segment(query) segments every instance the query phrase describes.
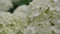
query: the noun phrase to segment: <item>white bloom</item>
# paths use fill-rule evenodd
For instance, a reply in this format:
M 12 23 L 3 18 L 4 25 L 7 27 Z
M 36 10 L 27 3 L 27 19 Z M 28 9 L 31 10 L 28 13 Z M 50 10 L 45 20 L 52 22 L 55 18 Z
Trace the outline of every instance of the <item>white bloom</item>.
M 30 3 L 30 5 L 27 6 L 27 5 L 22 5 L 18 7 L 15 9 L 13 14 L 11 14 L 7 12 L 3 12 L 6 11 L 9 8 L 8 6 L 10 6 L 10 4 L 6 4 L 9 1 L 7 0 L 7 2 L 5 3 L 5 1 L 2 0 L 3 2 L 1 2 L 0 4 L 3 3 L 2 5 L 0 5 L 1 7 L 0 7 L 1 8 L 1 11 L 0 11 L 0 26 L 1 28 L 0 28 L 0 32 L 2 32 L 4 30 L 4 32 L 7 32 L 7 34 L 15 34 L 15 33 L 18 33 L 18 34 L 21 33 L 21 34 L 60 34 L 60 4 L 59 3 L 60 3 L 60 1 L 59 0 L 34 0 Z M 3 9 L 1 8 L 3 4 Z M 14 2 L 15 0 L 13 0 Z M 18 0 L 16 0 L 17 2 Z M 4 11 L 2 11 L 4 9 Z M 7 9 L 4 8 L 7 8 Z M 5 5 L 4 4 L 5 3 Z M 1 25 L 1 24 L 3 24 Z M 0 0 L 1 1 L 1 0 Z M 11 5 L 12 6 L 12 5 Z M 6 6 L 6 7 L 5 6 Z M 8 8 L 7 8 L 8 7 Z M 2 26 L 2 27 L 1 27 Z
M 0 0 L 0 11 L 7 11 L 11 8 L 13 7 L 12 2 L 12 0 Z

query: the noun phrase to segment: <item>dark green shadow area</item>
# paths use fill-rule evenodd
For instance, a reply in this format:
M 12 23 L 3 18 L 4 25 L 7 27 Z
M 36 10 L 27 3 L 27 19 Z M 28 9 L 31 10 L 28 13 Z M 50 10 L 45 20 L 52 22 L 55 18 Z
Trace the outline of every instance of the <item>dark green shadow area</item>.
M 12 1 L 13 5 L 13 9 L 12 7 L 9 11 L 11 13 L 13 13 L 16 8 L 21 5 L 30 5 L 28 4 L 34 0 L 19 0 L 21 1 L 17 2 L 17 4 L 13 2 Z

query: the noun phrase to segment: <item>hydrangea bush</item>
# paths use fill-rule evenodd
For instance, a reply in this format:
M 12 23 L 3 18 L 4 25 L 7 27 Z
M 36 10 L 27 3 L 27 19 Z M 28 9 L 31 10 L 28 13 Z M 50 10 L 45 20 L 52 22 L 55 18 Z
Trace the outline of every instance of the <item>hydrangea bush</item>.
M 13 7 L 12 1 L 13 2 L 15 3 L 16 2 L 17 5 L 18 3 L 17 2 L 21 0 L 16 0 L 18 1 L 14 0 L 13 1 L 11 0 L 11 3 L 10 0 L 5 0 L 7 1 L 3 0 L 0 0 L 0 34 L 60 34 L 60 3 L 59 5 L 60 1 L 60 0 L 33 0 L 33 1 L 28 4 L 30 5 L 22 5 L 17 7 L 14 11 L 15 12 L 11 14 L 10 12 L 7 12 L 9 9 Z

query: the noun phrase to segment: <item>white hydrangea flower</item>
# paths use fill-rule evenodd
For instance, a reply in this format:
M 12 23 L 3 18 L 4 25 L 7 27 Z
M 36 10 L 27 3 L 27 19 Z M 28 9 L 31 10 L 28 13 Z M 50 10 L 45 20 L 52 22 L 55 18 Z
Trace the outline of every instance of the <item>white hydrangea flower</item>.
M 16 9 L 14 12 L 14 14 L 18 15 L 22 18 L 26 18 L 28 14 L 29 10 L 28 12 L 29 8 L 28 9 L 27 5 L 23 5 L 21 6 L 20 6 L 17 8 Z
M 30 22 L 30 25 L 32 25 L 35 26 L 36 28 L 38 28 L 37 23 L 40 23 L 40 26 L 38 30 L 39 30 L 38 33 L 36 33 L 36 34 L 56 34 L 57 33 L 59 34 L 59 32 L 58 31 L 60 31 L 60 27 L 59 30 L 58 29 L 55 29 L 56 30 L 56 32 L 54 30 L 52 30 L 52 28 L 51 28 L 53 26 L 53 27 L 56 26 L 57 27 L 60 26 L 59 23 L 60 20 L 59 19 L 60 19 L 59 16 L 60 14 L 59 13 L 60 13 L 60 8 L 59 8 L 60 6 L 59 6 L 60 4 L 57 4 L 59 0 L 56 3 L 55 0 L 34 0 L 30 3 L 29 8 L 31 8 L 31 12 L 32 12 L 32 14 L 30 14 L 30 17 L 32 19 L 32 24 L 31 24 L 31 22 Z M 28 28 L 29 26 L 27 27 L 28 29 L 26 29 L 26 31 L 24 31 L 24 34 L 28 34 L 29 33 L 29 34 L 33 34 L 31 29 L 29 28 Z M 48 22 L 45 23 L 45 20 L 48 20 Z M 47 25 L 48 23 L 50 23 L 50 26 Z M 43 23 L 43 25 L 41 25 L 41 23 Z M 42 28 L 41 31 L 40 28 Z M 42 28 L 44 26 L 44 28 Z M 45 28 L 46 26 L 47 28 Z M 37 29 L 35 29 L 36 31 Z M 47 31 L 45 32 L 45 30 Z M 36 22 L 36 25 L 35 25 Z M 41 22 L 41 21 L 43 21 Z M 44 25 L 44 24 L 46 24 Z M 59 25 L 57 26 L 57 25 Z M 45 28 L 45 30 L 44 29 Z M 51 9 L 52 9 L 52 10 Z M 36 16 L 37 15 L 37 16 Z M 34 16 L 34 17 L 33 17 Z M 43 20 L 44 20 L 44 21 Z M 59 21 L 58 21 L 59 20 Z M 44 23 L 43 22 L 44 22 Z M 57 22 L 58 22 L 58 23 Z M 32 26 L 31 26 L 32 27 Z M 37 27 L 36 26 L 37 26 Z M 42 26 L 42 27 L 41 27 Z M 47 26 L 48 26 L 48 27 Z M 48 29 L 47 28 L 48 28 Z M 50 28 L 50 29 L 49 29 Z M 47 29 L 47 30 L 46 29 Z M 35 34 L 35 33 L 34 34 Z
M 0 11 L 7 11 L 11 8 L 13 7 L 12 2 L 12 0 L 0 0 Z
M 21 23 L 21 18 L 15 15 L 5 12 L 0 12 L 0 33 L 3 33 L 4 34 L 3 31 L 7 33 L 5 34 L 15 34 L 21 32 L 22 33 L 24 29 L 24 26 L 22 22 Z M 1 15 L 1 13 L 2 13 L 2 14 Z M 12 31 L 11 32 L 11 30 L 12 30 Z
M 26 5 L 21 5 L 23 6 L 19 6 L 14 12 L 13 15 L 14 15 L 21 18 L 22 19 L 20 19 L 24 26 L 27 26 L 28 25 L 27 21 L 28 22 L 30 18 L 29 17 L 29 16 L 31 12 L 30 13 L 30 8 Z

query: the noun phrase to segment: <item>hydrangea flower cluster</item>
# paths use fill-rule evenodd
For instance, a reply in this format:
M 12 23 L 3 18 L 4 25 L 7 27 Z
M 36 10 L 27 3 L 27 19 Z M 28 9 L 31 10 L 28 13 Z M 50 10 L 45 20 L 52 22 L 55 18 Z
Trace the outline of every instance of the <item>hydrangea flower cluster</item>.
M 3 0 L 0 0 L 1 4 L 0 2 L 0 34 L 60 34 L 60 3 L 59 5 L 60 1 L 60 0 L 33 0 L 32 3 L 31 1 L 29 5 L 22 5 L 17 7 L 14 11 L 14 13 L 10 14 L 12 13 L 7 12 L 12 6 L 13 8 L 13 6 L 12 2 L 16 2 L 16 1 L 16 0 L 13 1 L 11 0 L 11 3 L 10 0 L 5 0 L 7 1 Z M 17 1 L 17 3 L 18 1 L 20 0 Z

